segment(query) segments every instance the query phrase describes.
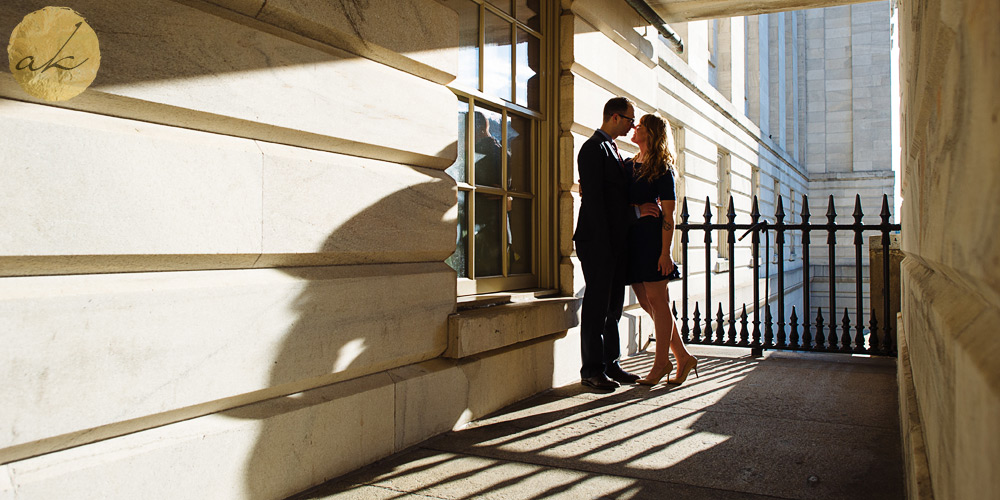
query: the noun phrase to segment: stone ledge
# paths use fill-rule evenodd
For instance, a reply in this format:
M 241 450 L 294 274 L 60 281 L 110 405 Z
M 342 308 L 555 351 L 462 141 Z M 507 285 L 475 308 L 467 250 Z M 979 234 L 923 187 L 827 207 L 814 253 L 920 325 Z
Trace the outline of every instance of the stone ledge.
M 898 351 L 897 376 L 899 391 L 899 406 L 905 475 L 904 480 L 907 492 L 907 498 L 913 500 L 934 500 L 927 458 L 927 451 L 910 362 L 903 322 L 900 314 L 897 320 L 897 347 Z
M 99 28 L 102 58 L 105 62 L 94 85 L 71 101 L 53 104 L 28 96 L 8 73 L 0 71 L 0 97 L 180 127 L 444 170 L 453 163 L 456 151 L 455 93 L 435 82 L 292 32 L 261 22 L 235 22 L 231 19 L 208 14 L 182 2 L 81 0 L 73 5 Z M 7 33 L 31 8 L 9 7 L 6 1 L 0 9 L 0 31 Z
M 460 311 L 506 304 L 514 302 L 527 302 L 544 298 L 555 298 L 559 292 L 551 289 L 532 289 L 527 290 L 487 293 L 457 297 L 457 310 Z
M 347 6 L 321 0 L 205 0 L 210 3 L 276 27 L 326 44 L 441 84 L 446 84 L 454 80 L 457 72 L 458 22 L 456 12 L 434 0 L 375 1 Z M 229 17 L 222 13 L 212 12 L 223 17 Z
M 557 297 L 553 298 L 541 298 L 524 302 L 515 302 L 476 309 L 468 309 L 452 314 L 449 318 L 449 341 L 444 356 L 451 358 L 462 358 L 565 331 L 578 325 L 579 321 L 578 313 L 581 299 L 570 297 Z

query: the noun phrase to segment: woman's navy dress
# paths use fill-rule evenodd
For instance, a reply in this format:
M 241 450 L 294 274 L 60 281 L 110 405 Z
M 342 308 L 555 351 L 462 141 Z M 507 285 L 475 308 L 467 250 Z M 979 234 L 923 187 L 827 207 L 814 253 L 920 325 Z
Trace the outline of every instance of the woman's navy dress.
M 662 239 L 661 217 L 646 216 L 641 218 L 630 227 L 628 238 L 628 256 L 627 283 L 652 282 L 668 279 L 658 269 L 658 261 L 661 253 Z M 634 163 L 631 159 L 626 162 L 626 168 L 632 173 L 629 189 L 629 203 L 636 205 L 654 201 L 658 198 L 662 201 L 676 201 L 674 176 L 672 170 L 653 181 L 636 178 L 636 172 L 640 164 Z

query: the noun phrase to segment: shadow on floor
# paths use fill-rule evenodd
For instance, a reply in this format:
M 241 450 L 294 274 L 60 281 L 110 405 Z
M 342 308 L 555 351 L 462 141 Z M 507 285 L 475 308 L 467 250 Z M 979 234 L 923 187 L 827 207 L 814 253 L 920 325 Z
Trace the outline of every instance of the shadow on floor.
M 507 408 L 496 414 L 293 498 L 302 499 L 380 499 L 413 498 L 466 499 L 497 498 L 538 499 L 544 498 L 799 499 L 903 499 L 903 479 L 894 360 L 824 355 L 771 354 L 759 360 L 745 356 L 746 350 L 693 347 L 700 359 L 699 376 L 681 386 L 627 387 L 610 394 L 589 393 L 579 384 L 553 390 Z M 622 362 L 629 370 L 644 374 L 652 363 L 652 354 L 640 354 Z

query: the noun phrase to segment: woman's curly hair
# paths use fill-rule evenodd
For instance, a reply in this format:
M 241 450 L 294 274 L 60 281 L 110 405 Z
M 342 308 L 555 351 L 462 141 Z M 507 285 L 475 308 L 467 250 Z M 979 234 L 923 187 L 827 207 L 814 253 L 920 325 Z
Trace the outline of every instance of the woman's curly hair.
M 639 166 L 636 177 L 650 181 L 654 181 L 668 172 L 674 170 L 675 157 L 674 152 L 674 138 L 666 120 L 653 114 L 646 114 L 640 120 L 640 124 L 645 128 L 647 144 L 646 154 Z

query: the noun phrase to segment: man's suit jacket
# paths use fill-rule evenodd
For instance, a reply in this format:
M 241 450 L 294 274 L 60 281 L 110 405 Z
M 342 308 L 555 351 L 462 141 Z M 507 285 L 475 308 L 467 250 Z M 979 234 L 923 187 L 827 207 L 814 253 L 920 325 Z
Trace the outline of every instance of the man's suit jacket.
M 627 244 L 628 225 L 636 218 L 628 200 L 628 176 L 610 141 L 598 130 L 594 135 L 583 144 L 578 156 L 578 165 L 582 199 L 575 233 L 573 239 L 578 243 L 586 244 L 596 251 L 608 251 L 611 257 L 624 256 Z

